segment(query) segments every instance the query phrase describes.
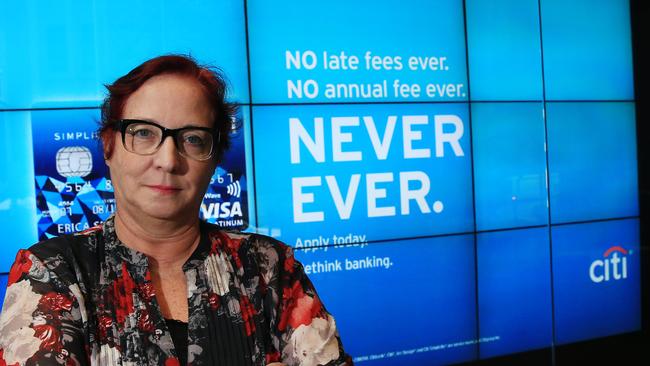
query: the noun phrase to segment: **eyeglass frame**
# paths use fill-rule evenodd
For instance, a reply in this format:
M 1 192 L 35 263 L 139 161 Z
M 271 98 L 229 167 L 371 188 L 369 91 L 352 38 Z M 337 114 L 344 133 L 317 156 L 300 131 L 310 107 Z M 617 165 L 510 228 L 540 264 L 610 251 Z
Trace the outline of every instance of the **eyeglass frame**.
M 167 128 L 152 121 L 137 119 L 120 119 L 114 121 L 117 125 L 117 129 L 121 134 L 123 147 L 128 151 L 138 155 L 145 156 L 152 155 L 158 151 L 168 136 L 171 136 L 178 153 L 184 157 L 199 161 L 205 161 L 210 159 L 214 156 L 215 148 L 219 143 L 221 133 L 217 129 L 217 136 L 214 135 L 215 129 L 206 127 L 193 126 L 189 126 L 173 129 Z M 162 132 L 161 138 L 159 143 L 151 153 L 143 154 L 132 151 L 127 147 L 126 140 L 126 130 L 128 126 L 135 123 L 141 123 L 159 128 Z M 179 147 L 177 138 L 178 134 L 185 130 L 202 130 L 208 132 L 212 138 L 213 141 L 210 152 L 205 159 L 197 159 L 186 154 L 184 149 Z

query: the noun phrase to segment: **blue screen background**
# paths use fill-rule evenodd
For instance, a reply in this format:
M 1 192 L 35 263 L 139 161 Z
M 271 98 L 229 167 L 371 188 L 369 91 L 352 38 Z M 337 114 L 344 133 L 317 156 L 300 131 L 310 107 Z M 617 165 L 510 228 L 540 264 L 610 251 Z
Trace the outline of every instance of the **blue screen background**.
M 485 232 L 477 235 L 479 317 L 481 338 L 499 334 L 500 341 L 481 344 L 481 356 L 488 357 L 548 346 L 553 339 L 551 314 L 548 310 L 551 305 L 550 254 L 548 230 L 544 228 L 532 228 L 507 231 Z
M 488 1 L 470 1 L 466 2 L 468 57 L 468 65 L 471 78 L 471 97 L 473 101 L 541 100 L 543 96 L 543 83 L 538 4 L 537 1 L 504 0 Z
M 326 2 L 282 1 L 158 2 L 154 5 L 123 0 L 82 3 L 68 0 L 56 2 L 2 2 L 0 9 L 0 229 L 5 237 L 0 249 L 0 298 L 4 298 L 7 276 L 17 251 L 39 241 L 35 172 L 57 149 L 47 145 L 47 129 L 34 129 L 48 122 L 70 131 L 76 115 L 98 116 L 106 85 L 147 59 L 165 53 L 189 53 L 202 63 L 220 66 L 230 81 L 229 99 L 240 105 L 242 130 L 226 172 L 241 171 L 247 199 L 246 229 L 273 236 L 294 247 L 328 310 L 334 314 L 346 349 L 358 365 L 433 364 L 469 361 L 639 330 L 641 326 L 638 180 L 629 6 L 626 1 L 474 0 L 408 1 L 396 5 L 391 1 Z M 590 280 L 590 266 L 614 245 L 626 249 L 627 278 L 597 283 Z M 291 119 L 298 119 L 311 139 L 317 135 L 316 118 L 323 118 L 323 161 L 314 158 L 303 139 L 297 144 L 301 162 L 291 161 Z M 381 84 L 386 81 L 385 96 L 325 95 L 326 84 Z M 463 132 L 458 141 L 460 157 L 449 142 L 442 143 L 444 156 L 437 156 L 438 134 L 454 134 L 451 124 L 436 131 L 435 118 L 450 115 L 462 122 Z M 452 87 L 450 94 L 393 95 L 393 82 Z M 312 222 L 297 222 L 295 178 L 313 177 L 320 183 L 302 186 L 303 211 L 323 215 Z M 324 54 L 359 56 L 358 70 L 324 69 Z M 335 161 L 333 120 L 354 116 L 338 131 L 343 153 L 360 153 L 361 160 Z M 402 69 L 366 69 L 364 55 L 401 58 Z M 404 200 L 403 195 L 420 190 L 422 181 L 399 182 L 404 172 L 429 179 L 424 209 L 416 199 Z M 320 91 L 314 96 L 290 94 L 288 81 L 315 81 Z M 445 57 L 443 69 L 410 70 L 408 57 L 421 61 L 429 57 Z M 317 64 L 288 65 L 287 53 L 313 51 Z M 424 156 L 405 158 L 405 121 L 413 117 L 425 122 L 411 125 L 410 146 Z M 384 215 L 369 216 L 368 176 L 380 177 L 374 186 L 374 201 Z M 366 121 L 372 118 L 379 140 L 388 146 L 385 157 L 378 157 Z M 381 259 L 373 268 L 346 269 L 346 260 Z M 330 182 L 336 182 L 341 200 L 349 204 L 349 215 L 341 217 Z M 341 271 L 317 272 L 318 264 L 341 262 Z M 358 245 L 334 247 L 333 235 Z M 384 140 L 391 116 L 395 118 L 392 140 Z M 356 195 L 345 195 L 357 183 Z
M 551 217 L 553 223 L 631 216 L 639 215 L 637 182 L 636 143 L 624 143 L 635 140 L 635 124 L 634 103 L 547 103 L 547 115 L 550 181 L 551 187 Z
M 569 2 L 558 0 L 540 0 L 542 27 L 542 36 L 544 40 L 544 61 L 546 100 L 632 100 L 634 96 L 632 75 L 630 68 L 632 63 L 631 42 L 631 31 L 629 19 L 630 12 L 628 2 L 608 0 L 595 2 L 587 0 L 578 0 Z
M 542 103 L 525 102 L 521 103 L 477 103 L 472 105 L 472 116 L 476 221 L 478 230 L 487 230 L 527 226 L 544 225 L 548 223 L 548 213 L 546 181 L 546 168 L 544 126 L 544 109 Z

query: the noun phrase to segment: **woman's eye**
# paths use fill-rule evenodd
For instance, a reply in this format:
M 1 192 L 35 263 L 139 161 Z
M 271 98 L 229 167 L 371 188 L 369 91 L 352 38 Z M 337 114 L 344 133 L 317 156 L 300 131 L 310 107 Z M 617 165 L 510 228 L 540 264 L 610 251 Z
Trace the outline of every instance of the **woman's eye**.
M 146 128 L 141 128 L 139 129 L 134 129 L 130 131 L 130 133 L 133 137 L 141 139 L 148 139 L 153 137 L 155 132 L 151 130 Z
M 194 135 L 190 135 L 185 138 L 185 142 L 190 144 L 193 145 L 202 145 L 204 142 L 202 138 L 198 136 Z

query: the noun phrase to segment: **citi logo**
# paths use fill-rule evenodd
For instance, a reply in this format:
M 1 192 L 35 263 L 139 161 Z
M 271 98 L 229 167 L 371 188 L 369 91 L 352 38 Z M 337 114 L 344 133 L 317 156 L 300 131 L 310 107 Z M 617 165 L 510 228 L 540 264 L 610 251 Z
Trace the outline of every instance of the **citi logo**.
M 595 283 L 600 283 L 604 281 L 626 279 L 627 277 L 627 257 L 628 251 L 620 246 L 613 246 L 605 251 L 603 260 L 599 259 L 592 262 L 589 269 L 590 278 Z

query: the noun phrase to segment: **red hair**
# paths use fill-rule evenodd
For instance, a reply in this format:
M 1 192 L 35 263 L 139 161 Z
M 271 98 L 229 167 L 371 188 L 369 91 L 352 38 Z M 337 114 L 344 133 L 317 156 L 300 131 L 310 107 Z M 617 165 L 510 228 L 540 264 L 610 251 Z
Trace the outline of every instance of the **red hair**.
M 101 119 L 99 131 L 99 135 L 102 141 L 105 156 L 109 157 L 112 152 L 114 140 L 113 135 L 117 130 L 117 121 L 122 118 L 123 109 L 127 99 L 148 80 L 155 76 L 166 74 L 176 74 L 190 77 L 197 81 L 202 87 L 205 95 L 211 106 L 215 117 L 212 125 L 216 136 L 220 136 L 215 147 L 215 157 L 218 162 L 229 145 L 229 134 L 233 126 L 233 118 L 236 111 L 236 106 L 225 101 L 227 84 L 220 70 L 212 67 L 202 66 L 189 56 L 181 55 L 166 55 L 149 59 L 118 79 L 112 84 L 106 86 L 108 94 L 101 107 Z

